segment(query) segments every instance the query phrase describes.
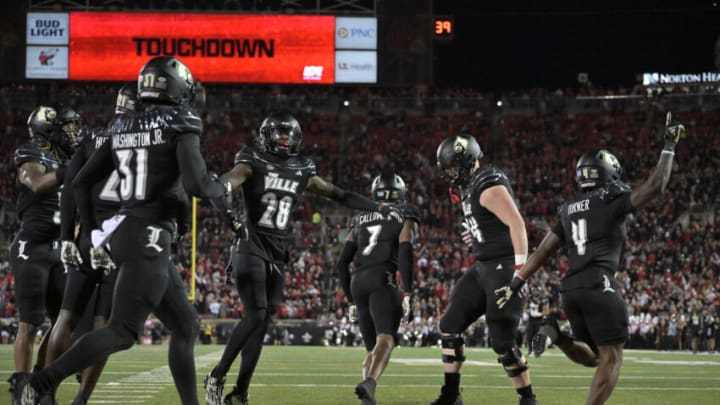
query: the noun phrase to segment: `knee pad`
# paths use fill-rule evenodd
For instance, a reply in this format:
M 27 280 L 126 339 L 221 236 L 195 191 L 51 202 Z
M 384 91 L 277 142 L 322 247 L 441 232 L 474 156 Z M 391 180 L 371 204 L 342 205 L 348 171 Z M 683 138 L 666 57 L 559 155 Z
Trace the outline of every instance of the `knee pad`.
M 506 373 L 510 377 L 515 377 L 521 374 L 529 368 L 527 361 L 523 361 L 522 357 L 522 353 L 517 346 L 513 346 L 512 349 L 505 354 L 498 357 L 498 362 L 501 363 Z
M 463 362 L 467 359 L 464 355 L 464 340 L 461 335 L 456 334 L 444 335 L 441 338 L 441 347 L 444 349 L 454 349 L 454 355 L 450 355 L 442 354 L 442 362 L 445 363 Z
M 131 328 L 119 323 L 114 323 L 110 322 L 105 328 L 109 332 L 108 335 L 112 336 L 113 347 L 119 350 L 126 350 L 132 347 L 138 339 L 138 333 Z

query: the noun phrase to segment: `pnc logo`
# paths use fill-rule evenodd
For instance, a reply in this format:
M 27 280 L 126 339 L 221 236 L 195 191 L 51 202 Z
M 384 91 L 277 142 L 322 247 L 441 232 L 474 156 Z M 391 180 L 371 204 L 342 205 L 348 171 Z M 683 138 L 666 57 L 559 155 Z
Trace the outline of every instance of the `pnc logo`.
M 349 31 L 347 28 L 343 27 L 342 27 L 338 29 L 338 36 L 341 38 L 347 38 L 349 35 Z

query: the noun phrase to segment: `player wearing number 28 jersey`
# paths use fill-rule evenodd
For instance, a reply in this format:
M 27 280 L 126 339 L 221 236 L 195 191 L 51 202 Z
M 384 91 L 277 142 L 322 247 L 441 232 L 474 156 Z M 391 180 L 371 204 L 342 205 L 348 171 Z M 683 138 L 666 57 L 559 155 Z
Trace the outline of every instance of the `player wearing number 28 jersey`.
M 230 182 L 233 188 L 242 188 L 244 208 L 241 216 L 243 225 L 235 228 L 237 237 L 231 248 L 230 264 L 244 308 L 242 321 L 236 325 L 228 342 L 220 362 L 205 379 L 206 398 L 207 404 L 216 405 L 226 403 L 247 403 L 249 383 L 262 349 L 262 342 L 272 316 L 282 302 L 285 268 L 289 261 L 286 238 L 291 232 L 291 216 L 304 190 L 335 200 L 349 208 L 389 213 L 393 209 L 388 205 L 380 204 L 352 192 L 346 192 L 325 181 L 317 175 L 315 165 L 311 159 L 299 155 L 302 138 L 302 132 L 299 122 L 288 112 L 272 112 L 263 122 L 259 130 L 258 146 L 247 147 L 237 154 L 233 169 L 221 177 Z M 242 359 L 240 371 L 234 390 L 223 399 L 225 375 L 242 349 Z

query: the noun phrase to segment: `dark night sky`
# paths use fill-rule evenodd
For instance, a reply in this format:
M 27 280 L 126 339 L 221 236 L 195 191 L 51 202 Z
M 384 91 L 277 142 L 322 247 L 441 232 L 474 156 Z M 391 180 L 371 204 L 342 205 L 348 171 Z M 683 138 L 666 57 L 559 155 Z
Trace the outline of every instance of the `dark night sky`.
M 720 29 L 720 0 L 697 0 L 643 2 L 608 0 L 602 2 L 583 0 L 550 1 L 532 0 L 434 0 L 434 15 L 453 15 L 455 25 L 455 37 L 450 43 L 436 43 L 434 50 L 434 81 L 440 85 L 470 85 L 488 88 L 513 88 L 575 85 L 578 72 L 588 72 L 593 83 L 609 86 L 634 84 L 637 72 L 670 72 L 683 73 L 715 70 L 714 52 Z

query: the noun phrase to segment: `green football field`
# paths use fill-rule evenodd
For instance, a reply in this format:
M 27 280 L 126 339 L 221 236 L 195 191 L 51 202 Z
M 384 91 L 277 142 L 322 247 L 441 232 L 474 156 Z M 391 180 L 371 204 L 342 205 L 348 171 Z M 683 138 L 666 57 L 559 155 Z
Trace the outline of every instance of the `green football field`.
M 359 403 L 354 396 L 354 387 L 360 380 L 360 367 L 365 351 L 360 348 L 266 346 L 250 390 L 250 404 L 255 405 L 272 404 L 335 405 Z M 627 351 L 618 386 L 608 404 L 649 405 L 720 405 L 720 355 Z M 179 402 L 166 364 L 167 346 L 136 346 L 130 350 L 112 356 L 90 403 L 103 404 L 175 404 Z M 378 388 L 377 397 L 380 405 L 405 404 L 427 404 L 437 396 L 442 380 L 438 349 L 399 347 L 395 352 Z M 530 358 L 533 387 L 542 405 L 584 404 L 593 370 L 573 364 L 556 350 L 550 349 L 540 358 Z M 464 404 L 517 404 L 516 395 L 493 353 L 487 349 L 470 349 L 462 380 Z M 203 399 L 202 378 L 220 357 L 223 346 L 200 346 L 195 347 L 199 393 Z M 0 404 L 10 404 L 6 380 L 13 370 L 12 345 L 1 345 L 0 350 Z M 60 387 L 59 404 L 70 404 L 78 386 L 73 376 Z M 236 366 L 228 378 L 228 389 L 233 384 L 237 371 Z

